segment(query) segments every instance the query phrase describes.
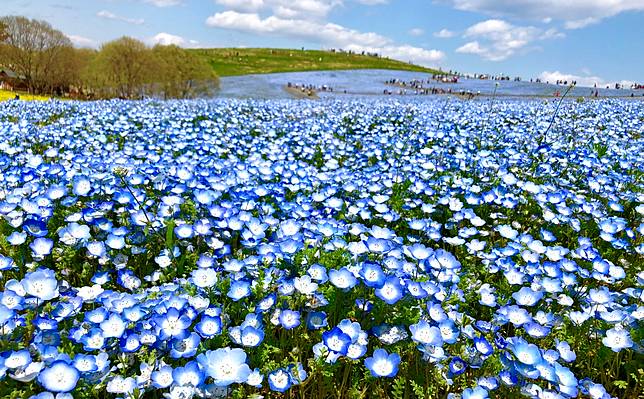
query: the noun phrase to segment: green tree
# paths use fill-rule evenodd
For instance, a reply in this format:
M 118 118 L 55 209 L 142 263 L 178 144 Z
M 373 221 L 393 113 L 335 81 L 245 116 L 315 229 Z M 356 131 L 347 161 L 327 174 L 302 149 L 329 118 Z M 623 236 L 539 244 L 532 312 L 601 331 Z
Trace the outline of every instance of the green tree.
M 153 82 L 153 71 L 157 65 L 150 49 L 146 47 L 144 43 L 131 37 L 123 37 L 116 40 L 103 44 L 91 64 L 92 71 L 91 76 L 96 91 L 100 92 L 101 96 L 106 97 L 139 98 L 146 93 Z
M 200 57 L 181 48 L 175 45 L 157 45 L 152 49 L 157 67 L 154 81 L 160 92 L 158 94 L 166 98 L 192 98 L 209 94 L 218 87 L 219 82 L 217 76 L 210 65 Z

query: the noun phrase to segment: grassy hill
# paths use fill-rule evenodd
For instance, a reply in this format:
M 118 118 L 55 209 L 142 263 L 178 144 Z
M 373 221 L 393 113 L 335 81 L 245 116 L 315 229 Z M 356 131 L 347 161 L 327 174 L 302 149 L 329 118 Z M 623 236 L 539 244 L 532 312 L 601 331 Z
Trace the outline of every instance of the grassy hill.
M 353 54 L 315 50 L 306 50 L 255 48 L 215 48 L 211 49 L 198 49 L 190 50 L 207 60 L 219 76 L 228 76 L 282 72 L 353 69 L 379 69 L 400 70 L 429 73 L 441 73 L 436 70 L 392 59 L 375 57 L 367 55 Z

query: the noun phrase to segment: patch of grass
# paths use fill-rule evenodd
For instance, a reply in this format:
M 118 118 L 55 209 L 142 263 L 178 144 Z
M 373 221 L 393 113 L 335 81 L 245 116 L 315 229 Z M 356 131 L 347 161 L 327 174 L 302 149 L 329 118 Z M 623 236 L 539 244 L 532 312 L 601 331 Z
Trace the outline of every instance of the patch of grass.
M 440 71 L 396 60 L 365 55 L 315 50 L 278 49 L 260 48 L 214 48 L 212 49 L 199 49 L 189 50 L 202 57 L 205 58 L 219 76 L 230 76 L 284 72 L 327 70 L 362 69 L 378 69 L 401 70 L 439 74 Z
M 15 92 L 4 90 L 0 90 L 0 101 L 4 101 L 14 99 L 15 95 L 18 94 L 21 100 L 32 101 L 44 101 L 49 100 L 49 97 L 37 95 L 33 95 L 21 92 Z

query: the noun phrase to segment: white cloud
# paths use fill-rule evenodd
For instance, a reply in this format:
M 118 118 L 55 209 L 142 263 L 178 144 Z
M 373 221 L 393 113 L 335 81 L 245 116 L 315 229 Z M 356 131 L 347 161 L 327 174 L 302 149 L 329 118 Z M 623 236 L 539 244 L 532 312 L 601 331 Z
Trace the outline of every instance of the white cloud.
M 333 8 L 343 5 L 342 0 L 215 0 L 217 4 L 224 6 L 229 10 L 240 12 L 253 13 L 261 11 L 268 11 L 277 16 L 283 18 L 318 19 L 325 17 Z
M 564 35 L 553 28 L 545 31 L 541 29 L 531 26 L 516 26 L 502 20 L 496 19 L 490 19 L 468 27 L 462 37 L 472 40 L 459 48 L 455 51 L 461 53 L 478 55 L 485 59 L 492 61 L 502 61 L 519 52 L 529 51 L 533 42 L 549 39 L 560 38 Z
M 342 47 L 352 44 L 358 44 L 369 47 L 378 46 L 390 41 L 377 33 L 363 33 L 332 23 L 320 23 L 294 19 L 285 19 L 273 16 L 263 19 L 256 13 L 240 13 L 233 11 L 226 11 L 209 17 L 206 22 L 208 26 L 245 32 L 263 34 L 272 34 L 299 38 Z
M 445 57 L 444 52 L 405 45 L 397 45 L 390 39 L 374 32 L 362 32 L 329 22 L 321 22 L 290 18 L 283 18 L 273 15 L 262 19 L 258 13 L 242 13 L 234 11 L 227 11 L 211 15 L 206 21 L 207 26 L 263 35 L 273 35 L 289 37 L 316 42 L 325 46 L 342 48 L 348 50 L 374 52 L 397 59 L 407 60 L 425 65 L 434 65 Z
M 387 4 L 388 2 L 388 0 L 355 0 L 359 3 L 365 5 L 378 5 Z
M 455 36 L 455 33 L 447 29 L 442 29 L 439 31 L 434 33 L 433 35 L 438 38 L 450 38 Z
M 567 29 L 580 29 L 589 25 L 594 24 L 599 22 L 599 19 L 594 17 L 589 17 L 583 19 L 567 21 L 565 22 L 564 27 Z
M 108 19 L 120 21 L 128 23 L 137 25 L 141 25 L 145 23 L 144 19 L 131 18 L 125 17 L 118 15 L 106 10 L 102 10 L 96 13 L 97 17 Z
M 408 45 L 388 45 L 380 47 L 373 47 L 371 48 L 358 45 L 349 45 L 346 49 L 357 51 L 362 51 L 362 50 L 383 55 L 393 59 L 428 66 L 435 66 L 445 59 L 445 55 L 442 51 L 431 49 L 426 49 Z
M 97 46 L 97 42 L 95 40 L 81 36 L 77 35 L 67 35 L 67 36 L 72 42 L 76 47 L 85 47 L 94 48 Z
M 198 41 L 194 40 L 187 39 L 181 36 L 176 35 L 165 32 L 161 32 L 146 40 L 147 44 L 154 45 L 158 44 L 163 45 L 175 45 L 180 47 L 191 48 L 197 47 L 201 45 Z
M 161 8 L 176 6 L 184 3 L 183 2 L 182 0 L 144 0 L 145 2 Z
M 549 72 L 551 71 L 545 71 L 540 74 L 539 77 L 543 82 L 547 82 L 554 84 L 557 80 L 570 82 L 576 81 L 578 86 L 582 86 L 593 87 L 595 84 L 599 87 L 604 87 L 609 86 L 614 87 L 615 83 L 618 83 L 623 86 L 628 87 L 633 84 L 633 82 L 624 80 L 620 81 L 607 81 L 597 76 L 592 76 L 589 70 L 585 69 L 581 71 L 586 74 L 581 76 L 579 75 L 563 73 L 559 71 Z
M 188 42 L 183 37 L 163 32 L 160 32 L 151 38 L 150 41 L 153 44 L 168 45 L 172 45 L 183 46 Z
M 484 54 L 487 50 L 483 49 L 480 45 L 478 41 L 471 41 L 473 42 L 469 42 L 462 46 L 456 49 L 456 52 L 460 53 L 473 54 L 480 55 Z
M 644 0 L 437 0 L 441 2 L 451 4 L 455 9 L 479 12 L 497 17 L 501 16 L 538 21 L 548 20 L 552 19 L 565 21 L 568 29 L 580 28 L 587 25 L 624 12 L 644 10 Z
M 413 28 L 409 30 L 409 34 L 413 36 L 421 36 L 426 32 L 421 28 Z

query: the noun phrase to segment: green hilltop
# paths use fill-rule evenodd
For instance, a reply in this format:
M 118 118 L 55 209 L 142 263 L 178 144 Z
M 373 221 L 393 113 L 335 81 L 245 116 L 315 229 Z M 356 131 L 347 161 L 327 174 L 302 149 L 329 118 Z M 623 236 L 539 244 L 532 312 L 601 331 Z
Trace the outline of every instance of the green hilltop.
M 366 69 L 378 69 L 401 70 L 436 74 L 445 73 L 441 71 L 388 58 L 365 54 L 316 50 L 276 49 L 263 48 L 214 48 L 210 49 L 193 49 L 189 51 L 201 57 L 208 62 L 219 76 L 229 76 L 270 73 L 327 70 Z

